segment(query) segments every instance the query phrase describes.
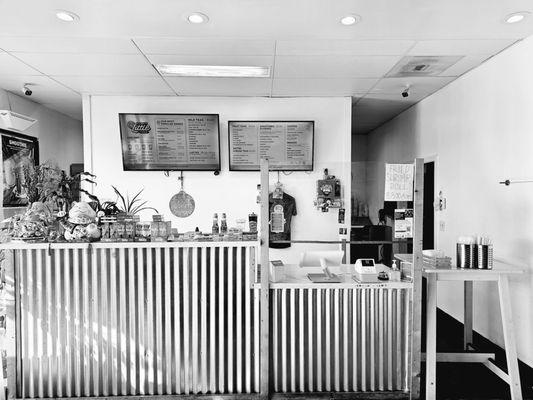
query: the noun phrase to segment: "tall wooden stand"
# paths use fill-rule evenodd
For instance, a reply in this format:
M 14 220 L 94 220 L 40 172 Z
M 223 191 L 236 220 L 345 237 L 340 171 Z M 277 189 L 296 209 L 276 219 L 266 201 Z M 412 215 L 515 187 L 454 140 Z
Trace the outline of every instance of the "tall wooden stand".
M 261 183 L 261 187 L 260 240 L 260 283 L 261 287 L 260 294 L 260 319 L 261 323 L 260 334 L 260 354 L 261 352 L 260 363 L 261 372 L 260 377 L 260 397 L 267 400 L 270 396 L 270 390 L 269 363 L 270 359 L 269 338 L 269 312 L 269 216 L 269 203 L 268 199 L 269 193 L 269 164 L 267 159 L 261 159 L 260 165 Z
M 413 240 L 413 287 L 411 299 L 410 333 L 411 337 L 410 344 L 410 363 L 411 367 L 410 380 L 410 397 L 417 400 L 420 396 L 421 347 L 421 328 L 422 322 L 421 318 L 422 310 L 422 274 L 423 260 L 422 256 L 423 234 L 423 210 L 424 188 L 424 161 L 421 157 L 414 160 L 415 171 L 414 184 L 414 217 Z

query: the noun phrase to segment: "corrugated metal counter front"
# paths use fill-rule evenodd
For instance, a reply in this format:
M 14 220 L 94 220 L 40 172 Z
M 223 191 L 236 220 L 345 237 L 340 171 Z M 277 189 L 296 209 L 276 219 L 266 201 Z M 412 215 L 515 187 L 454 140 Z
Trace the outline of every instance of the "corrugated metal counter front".
M 307 277 L 307 272 L 322 272 L 322 268 L 300 268 L 287 265 L 285 269 L 287 275 L 279 282 L 270 284 L 271 344 L 272 369 L 271 376 L 274 391 L 279 393 L 318 392 L 332 391 L 337 392 L 387 392 L 408 391 L 410 340 L 409 332 L 412 283 L 407 281 L 398 282 L 358 283 L 353 280 L 350 270 L 354 266 L 330 267 L 331 272 L 339 274 L 342 283 L 313 283 Z
M 8 397 L 45 398 L 201 394 L 257 394 L 260 388 L 260 288 L 254 282 L 259 244 L 255 242 L 221 242 L 217 243 L 117 243 L 75 244 L 6 244 L 0 246 L 7 256 L 2 265 L 6 273 L 7 313 Z M 308 281 L 271 284 L 270 295 L 270 378 L 273 390 L 278 393 L 317 392 L 406 391 L 409 378 L 409 333 L 412 284 L 408 282 L 392 282 L 376 284 L 358 284 L 348 279 L 340 284 L 314 284 Z
M 0 246 L 7 253 L 4 265 L 8 290 L 7 306 L 8 342 L 16 337 L 16 352 L 8 351 L 8 369 L 16 369 L 16 376 L 8 375 L 8 397 L 26 398 L 214 393 L 256 393 L 259 389 L 259 291 L 254 291 L 250 284 L 256 266 L 257 242 L 222 242 L 218 243 L 110 243 L 80 244 L 23 244 L 11 243 Z

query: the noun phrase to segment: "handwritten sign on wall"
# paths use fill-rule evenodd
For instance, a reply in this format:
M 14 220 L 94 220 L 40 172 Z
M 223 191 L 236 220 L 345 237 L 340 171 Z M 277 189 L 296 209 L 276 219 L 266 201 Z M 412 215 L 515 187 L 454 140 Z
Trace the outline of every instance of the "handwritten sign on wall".
M 384 201 L 413 201 L 414 164 L 386 164 L 385 179 L 385 192 Z

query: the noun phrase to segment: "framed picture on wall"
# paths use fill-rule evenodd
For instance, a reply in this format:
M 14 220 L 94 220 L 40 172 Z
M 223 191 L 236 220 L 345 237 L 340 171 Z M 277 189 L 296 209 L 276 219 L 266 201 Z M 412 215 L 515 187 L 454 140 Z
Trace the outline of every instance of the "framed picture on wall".
M 28 204 L 27 195 L 22 186 L 24 178 L 24 169 L 31 168 L 39 163 L 39 151 L 37 138 L 5 130 L 0 130 L 2 145 L 2 167 L 3 189 L 3 207 L 20 207 Z

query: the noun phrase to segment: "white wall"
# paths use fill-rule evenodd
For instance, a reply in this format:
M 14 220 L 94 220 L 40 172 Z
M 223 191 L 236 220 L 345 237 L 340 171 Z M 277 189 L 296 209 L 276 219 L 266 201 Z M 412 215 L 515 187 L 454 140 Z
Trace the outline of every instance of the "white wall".
M 445 222 L 445 230 L 438 233 L 438 247 L 455 258 L 455 243 L 458 236 L 468 234 L 486 234 L 493 238 L 496 258 L 501 258 L 524 266 L 528 273 L 511 281 L 512 304 L 520 359 L 533 367 L 533 183 L 504 186 L 497 182 L 506 179 L 533 179 L 533 56 L 533 39 L 530 38 L 513 46 L 457 80 L 370 134 L 368 141 L 368 174 L 369 194 L 374 212 L 383 200 L 383 162 L 408 161 L 437 154 L 436 193 L 441 189 L 447 199 L 447 209 L 436 216 L 436 225 L 440 220 Z M 494 284 L 476 283 L 474 287 L 475 304 L 473 328 L 498 344 L 503 345 L 497 290 Z M 460 284 L 440 284 L 438 303 L 441 308 L 462 320 L 462 288 Z
M 98 184 L 94 192 L 101 197 L 116 200 L 111 188 L 111 184 L 132 194 L 144 187 L 144 197 L 182 232 L 193 230 L 197 225 L 203 232 L 210 231 L 213 213 L 227 212 L 229 225 L 234 225 L 236 218 L 246 218 L 250 212 L 259 210 L 256 200 L 257 192 L 256 188 L 260 180 L 258 172 L 228 172 L 227 120 L 315 120 L 315 169 L 313 173 L 295 172 L 287 176 L 282 173 L 280 177 L 286 192 L 296 198 L 298 215 L 292 221 L 292 239 L 335 240 L 339 238 L 336 210 L 325 214 L 314 209 L 313 202 L 316 191 L 316 180 L 322 177 L 324 167 L 343 181 L 345 201 L 348 208 L 350 200 L 351 122 L 351 98 L 293 98 L 273 99 L 269 98 L 147 97 L 117 97 L 91 96 L 84 99 L 85 165 L 97 175 Z M 178 172 L 172 172 L 168 178 L 161 172 L 143 172 L 123 171 L 118 117 L 120 112 L 139 113 L 216 113 L 220 115 L 221 148 L 222 171 L 218 177 L 211 172 L 185 172 L 185 190 L 196 200 L 196 210 L 189 218 L 179 219 L 171 215 L 168 205 L 170 198 L 179 191 Z M 302 249 L 300 245 L 293 245 L 292 250 L 277 250 L 271 252 L 271 259 L 280 258 L 287 262 L 296 262 Z M 277 173 L 271 173 L 271 185 L 277 180 Z M 150 219 L 151 213 L 144 213 L 141 218 Z M 349 207 L 345 215 L 350 215 Z
M 7 98 L 8 93 L 0 88 L 0 109 L 9 109 L 10 103 L 12 111 L 29 116 L 38 120 L 34 125 L 21 133 L 39 138 L 39 145 L 40 161 L 55 160 L 60 167 L 68 172 L 70 164 L 83 162 L 83 137 L 82 122 L 39 104 L 9 92 L 9 103 Z
M 29 116 L 38 120 L 34 125 L 21 133 L 39 138 L 39 161 L 42 162 L 52 160 L 56 162 L 58 166 L 68 172 L 71 163 L 83 163 L 83 137 L 82 122 L 65 115 L 34 102 L 19 96 L 0 89 L 0 110 L 10 109 L 15 112 Z M 14 213 L 18 212 L 19 208 L 6 208 L 0 207 L 0 218 L 4 218 L 10 216 Z

